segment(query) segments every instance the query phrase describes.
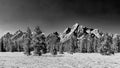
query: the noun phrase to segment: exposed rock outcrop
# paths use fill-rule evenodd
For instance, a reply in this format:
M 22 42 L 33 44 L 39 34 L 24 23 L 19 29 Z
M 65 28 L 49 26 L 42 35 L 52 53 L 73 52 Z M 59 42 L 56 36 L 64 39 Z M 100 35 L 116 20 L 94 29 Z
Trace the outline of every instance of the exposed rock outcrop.
M 11 38 L 12 40 L 16 40 L 21 37 L 23 36 L 21 35 L 25 34 L 20 30 L 18 30 L 18 32 L 17 30 Z
M 79 26 L 77 22 L 76 24 L 71 27 L 73 28 L 68 28 L 64 30 L 64 32 L 60 35 L 61 41 L 62 42 L 64 42 L 68 40 L 68 38 L 69 40 L 71 36 L 75 31 L 76 30 L 77 30 Z

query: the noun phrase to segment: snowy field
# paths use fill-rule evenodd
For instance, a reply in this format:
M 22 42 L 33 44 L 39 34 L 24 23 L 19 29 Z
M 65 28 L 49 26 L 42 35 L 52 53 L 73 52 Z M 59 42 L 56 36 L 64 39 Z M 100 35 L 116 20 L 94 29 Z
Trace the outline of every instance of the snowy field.
M 87 54 L 89 53 L 76 53 L 72 55 L 70 54 L 64 53 L 66 54 L 60 55 L 60 54 L 56 56 L 53 56 L 49 54 L 45 54 L 41 56 L 27 56 L 22 53 L 23 52 L 16 53 L 18 52 L 10 53 L 12 52 L 7 52 L 5 53 L 0 53 L 0 68 L 120 68 L 120 55 L 119 53 L 111 56 L 103 56 L 99 54 L 95 53 Z

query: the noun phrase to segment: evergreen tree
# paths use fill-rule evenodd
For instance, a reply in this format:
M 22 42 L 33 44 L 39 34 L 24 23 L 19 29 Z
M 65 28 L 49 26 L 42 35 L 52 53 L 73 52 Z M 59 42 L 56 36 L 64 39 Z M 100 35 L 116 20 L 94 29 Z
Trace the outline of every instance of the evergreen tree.
M 26 31 L 28 35 L 28 37 L 31 37 L 32 33 L 30 28 L 28 27 L 27 26 L 27 31 Z
M 57 55 L 57 51 L 59 50 L 58 47 L 58 43 L 60 42 L 60 38 L 58 37 L 58 33 L 56 32 L 52 32 L 54 33 L 49 34 L 46 39 L 47 47 L 48 52 L 49 52 L 53 55 Z M 62 49 L 62 48 L 61 47 L 61 49 Z M 61 51 L 61 50 L 60 49 L 60 51 Z
M 46 52 L 43 50 L 47 49 L 45 47 L 45 37 L 42 33 L 42 32 L 39 27 L 40 26 L 36 26 L 34 30 L 35 34 L 34 32 L 32 39 L 32 43 L 34 51 L 34 55 L 39 55 L 39 56 L 43 53 L 41 52 Z
M 1 38 L 0 41 L 0 52 L 3 52 L 4 50 L 3 42 L 3 38 Z
M 29 27 L 28 26 L 26 33 L 26 35 L 25 33 L 23 37 L 24 43 L 24 48 L 23 46 L 24 50 L 24 54 L 29 55 L 30 55 L 30 51 L 31 47 L 30 49 L 31 43 L 31 31 Z

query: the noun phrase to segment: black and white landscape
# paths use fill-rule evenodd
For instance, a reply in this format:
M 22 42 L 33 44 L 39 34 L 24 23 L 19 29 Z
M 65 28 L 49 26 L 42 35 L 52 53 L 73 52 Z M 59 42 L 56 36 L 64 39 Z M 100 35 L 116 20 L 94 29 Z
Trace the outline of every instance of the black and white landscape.
M 120 8 L 119 1 L 115 0 L 0 0 L 0 68 L 119 68 L 120 66 L 120 29 Z

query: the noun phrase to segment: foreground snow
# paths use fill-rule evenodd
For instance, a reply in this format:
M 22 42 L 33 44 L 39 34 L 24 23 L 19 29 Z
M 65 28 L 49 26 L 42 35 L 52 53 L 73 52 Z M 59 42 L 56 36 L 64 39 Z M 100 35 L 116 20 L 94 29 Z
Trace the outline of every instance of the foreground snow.
M 45 54 L 41 56 L 26 56 L 21 52 L 17 53 L 17 52 L 12 53 L 10 52 L 2 53 L 4 52 L 0 53 L 0 68 L 120 68 L 120 54 L 116 54 L 111 56 L 103 56 L 99 54 L 94 53 L 90 54 L 86 53 L 87 54 L 83 53 L 76 53 L 72 55 L 66 53 L 63 55 L 61 55 L 53 56 L 49 54 Z

